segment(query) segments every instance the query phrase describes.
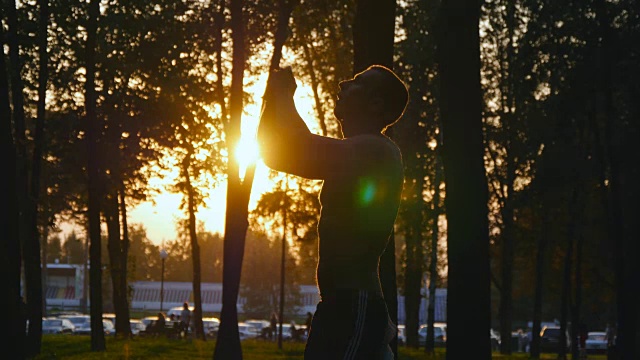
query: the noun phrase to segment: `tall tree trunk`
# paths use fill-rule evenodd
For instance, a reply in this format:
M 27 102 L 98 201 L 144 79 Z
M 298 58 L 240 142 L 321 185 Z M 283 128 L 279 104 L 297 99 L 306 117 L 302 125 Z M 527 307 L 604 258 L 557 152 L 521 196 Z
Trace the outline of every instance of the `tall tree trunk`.
M 242 351 L 239 337 L 237 303 L 244 250 L 246 231 L 248 224 L 248 196 L 242 193 L 243 188 L 239 175 L 239 166 L 236 160 L 230 155 L 228 160 L 227 181 L 227 201 L 225 229 L 223 252 L 223 282 L 222 305 L 219 330 L 213 358 L 219 360 L 242 360 Z M 235 148 L 240 139 L 240 131 L 243 107 L 243 82 L 245 63 L 244 35 L 245 27 L 243 16 L 243 0 L 231 0 L 231 27 L 233 43 L 232 55 L 233 59 L 230 99 L 230 117 L 228 125 L 225 129 L 227 137 L 227 148 L 231 150 Z M 228 152 L 233 155 L 233 150 Z
M 438 220 L 441 212 L 440 205 L 440 185 L 442 181 L 442 176 L 440 148 L 441 144 L 438 144 L 438 146 L 435 158 L 436 158 L 434 183 L 434 192 L 432 208 L 432 229 L 431 248 L 429 272 L 429 287 L 427 317 L 427 338 L 425 344 L 425 351 L 430 354 L 433 354 L 435 349 L 434 336 L 435 311 L 436 293 L 436 287 L 439 277 L 437 270 L 439 230 Z
M 511 354 L 512 350 L 512 346 L 511 339 L 512 335 L 513 279 L 513 267 L 515 250 L 513 232 L 513 211 L 511 195 L 513 182 L 509 180 L 504 184 L 506 188 L 503 200 L 503 206 L 501 211 L 503 224 L 501 237 L 502 243 L 502 254 L 501 258 L 502 262 L 502 273 L 500 299 L 500 314 L 499 312 L 501 341 L 500 350 L 501 354 Z M 506 161 L 512 161 L 511 159 Z
M 353 44 L 354 50 L 353 73 L 355 74 L 364 70 L 370 65 L 377 64 L 393 69 L 396 0 L 356 0 L 356 12 L 353 27 Z M 391 320 L 397 325 L 398 315 L 395 251 L 395 235 L 393 231 L 386 248 L 380 259 L 379 269 L 381 285 Z M 398 358 L 397 345 L 397 337 L 394 337 L 390 345 L 396 359 Z M 392 136 L 391 129 L 386 134 Z
M 423 224 L 422 220 L 424 207 L 424 201 L 422 196 L 424 188 L 424 178 L 421 174 L 414 179 L 412 214 L 407 217 L 411 220 L 405 242 L 406 252 L 405 285 L 404 287 L 405 295 L 405 322 L 406 342 L 407 346 L 418 348 L 419 344 L 418 334 L 420 314 L 420 305 L 422 297 L 423 273 L 424 260 L 423 255 L 423 238 L 422 234 Z
M 33 261 L 38 260 L 38 270 L 40 274 L 40 280 L 39 293 L 35 296 L 40 298 L 42 309 L 42 315 L 46 314 L 46 300 L 43 296 L 44 274 L 46 267 L 41 267 L 41 238 L 38 225 L 38 206 L 40 198 L 42 160 L 45 142 L 44 135 L 44 123 L 46 115 L 46 93 L 48 81 L 48 44 L 47 40 L 49 16 L 49 7 L 48 0 L 39 0 L 39 28 L 38 32 L 39 74 L 37 112 L 37 116 L 34 141 L 34 148 L 32 158 L 32 167 L 31 171 L 29 224 L 28 225 L 31 229 L 32 237 L 30 241 L 33 245 L 31 256 Z M 36 257 L 35 249 L 38 253 Z
M 319 84 L 316 76 L 315 69 L 313 63 L 314 58 L 313 51 L 312 47 L 306 42 L 302 45 L 303 49 L 303 53 L 306 61 L 307 71 L 309 74 L 311 82 L 311 87 L 313 94 L 314 99 L 314 103 L 320 126 L 322 136 L 327 136 L 327 127 L 325 118 L 325 114 L 319 95 Z
M 114 311 L 116 318 L 116 335 L 126 338 L 130 337 L 131 333 L 130 325 L 128 319 L 128 311 L 129 305 L 127 300 L 126 261 L 123 261 L 124 254 L 120 220 L 120 211 L 119 192 L 121 181 L 114 176 L 114 180 L 120 183 L 111 190 L 111 194 L 107 197 L 104 209 L 108 232 L 108 242 L 107 246 L 109 254 L 111 283 L 112 287 L 112 302 Z
M 23 244 L 22 251 L 24 273 L 29 325 L 27 332 L 26 346 L 28 354 L 33 356 L 39 354 L 42 340 L 42 281 L 41 277 L 39 240 L 37 236 L 37 230 L 32 226 L 33 212 L 34 207 L 31 202 L 31 191 L 29 175 L 27 143 L 25 121 L 23 87 L 21 76 L 21 64 L 19 54 L 16 1 L 14 0 L 8 3 L 8 23 L 9 27 L 8 38 L 10 63 L 14 129 L 15 130 L 17 158 L 17 189 L 20 210 L 19 223 L 19 237 Z
M 191 248 L 192 266 L 193 275 L 192 280 L 192 286 L 194 298 L 194 318 L 192 319 L 195 326 L 195 337 L 200 339 L 206 341 L 202 319 L 202 295 L 201 288 L 202 276 L 200 250 L 196 228 L 196 215 L 195 196 L 191 181 L 189 168 L 190 164 L 190 152 L 183 163 L 183 172 L 185 179 L 187 192 L 188 214 L 189 221 L 188 222 L 189 236 Z
M 564 267 L 560 314 L 560 326 L 561 330 L 558 348 L 558 359 L 565 359 L 567 351 L 567 339 L 566 335 L 567 331 L 567 324 L 569 321 L 571 302 L 572 276 L 574 243 L 574 238 L 576 234 L 577 225 L 579 220 L 578 212 L 579 206 L 579 197 L 578 192 L 575 188 L 572 193 L 569 205 L 570 213 L 570 217 L 567 230 L 567 248 L 564 260 Z M 576 339 L 572 332 L 570 340 Z
M 97 118 L 96 109 L 95 70 L 96 45 L 99 11 L 99 0 L 91 0 L 88 13 L 86 51 L 86 80 L 85 84 L 86 138 L 88 158 L 87 168 L 88 188 L 88 220 L 90 248 L 90 303 L 91 325 L 91 351 L 106 351 L 106 346 L 102 318 L 103 311 L 102 306 L 102 276 L 101 247 L 100 210 L 102 182 L 100 169 L 98 144 L 100 136 L 100 125 Z
M 545 261 L 547 254 L 548 240 L 549 218 L 550 218 L 548 209 L 544 205 L 545 201 L 543 199 L 540 207 L 542 220 L 539 229 L 537 244 L 537 248 L 535 272 L 535 283 L 534 304 L 533 313 L 532 336 L 532 341 L 530 349 L 530 356 L 534 359 L 540 358 L 540 336 L 542 316 L 542 307 Z
M 12 120 L 7 69 L 4 52 L 0 56 L 0 120 L 0 141 L 1 151 L 5 155 L 7 170 L 5 180 L 6 191 L 2 192 L 2 200 L 9 212 L 0 217 L 0 227 L 4 230 L 4 237 L 0 242 L 0 279 L 2 288 L 6 289 L 6 293 L 0 297 L 2 306 L 6 311 L 8 333 L 4 350 L 8 354 L 12 354 L 19 360 L 26 358 L 24 343 L 26 336 L 24 310 L 22 305 L 20 277 L 21 263 L 21 252 L 19 226 L 19 203 L 17 195 L 17 157 L 13 136 Z M 4 28 L 0 25 L 0 39 L 4 39 Z M 4 8 L 0 8 L 0 19 L 4 18 Z
M 122 299 L 117 299 L 120 309 L 119 313 L 116 313 L 116 331 L 129 337 L 131 334 L 129 302 L 128 271 L 128 257 L 130 245 L 129 239 L 128 228 L 126 204 L 125 185 L 120 176 L 118 179 L 119 210 L 121 218 L 121 229 L 122 237 L 120 249 L 121 253 L 120 258 L 122 273 L 118 286 L 122 295 Z M 118 321 L 122 324 L 120 329 L 117 325 Z M 119 314 L 121 318 L 117 318 Z
M 475 359 L 491 359 L 491 350 L 488 335 L 490 331 L 490 278 L 488 222 L 488 189 L 483 159 L 484 153 L 482 126 L 482 100 L 480 80 L 480 58 L 479 25 L 480 1 L 459 1 L 443 0 L 441 11 L 437 52 L 440 75 L 441 114 L 443 129 L 443 161 L 447 196 L 445 200 L 448 235 L 448 266 L 447 343 L 446 359 L 463 359 L 470 349 L 474 349 Z M 466 100 L 465 106 L 460 106 L 460 97 Z

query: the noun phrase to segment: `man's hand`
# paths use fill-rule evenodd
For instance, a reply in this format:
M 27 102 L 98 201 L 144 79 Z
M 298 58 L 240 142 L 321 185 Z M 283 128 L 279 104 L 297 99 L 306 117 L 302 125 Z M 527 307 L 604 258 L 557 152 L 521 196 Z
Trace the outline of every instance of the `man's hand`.
M 269 75 L 265 93 L 265 99 L 268 100 L 276 98 L 292 98 L 297 86 L 296 81 L 293 75 L 291 67 L 285 67 L 272 70 Z

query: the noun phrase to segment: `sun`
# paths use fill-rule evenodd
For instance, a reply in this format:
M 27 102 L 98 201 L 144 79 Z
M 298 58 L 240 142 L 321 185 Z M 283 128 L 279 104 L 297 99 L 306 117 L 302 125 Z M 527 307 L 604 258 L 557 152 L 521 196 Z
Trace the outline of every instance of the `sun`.
M 248 136 L 243 135 L 237 145 L 234 151 L 234 156 L 239 165 L 240 177 L 243 178 L 247 169 L 250 165 L 254 164 L 260 159 L 258 146 L 257 142 L 254 137 Z

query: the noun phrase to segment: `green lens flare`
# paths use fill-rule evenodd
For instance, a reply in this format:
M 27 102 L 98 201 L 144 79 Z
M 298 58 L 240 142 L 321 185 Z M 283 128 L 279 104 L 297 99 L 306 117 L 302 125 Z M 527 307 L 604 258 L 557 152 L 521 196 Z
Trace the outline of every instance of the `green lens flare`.
M 376 185 L 374 181 L 370 178 L 363 178 L 359 180 L 358 189 L 358 202 L 360 206 L 367 206 L 371 204 L 374 200 L 376 195 Z

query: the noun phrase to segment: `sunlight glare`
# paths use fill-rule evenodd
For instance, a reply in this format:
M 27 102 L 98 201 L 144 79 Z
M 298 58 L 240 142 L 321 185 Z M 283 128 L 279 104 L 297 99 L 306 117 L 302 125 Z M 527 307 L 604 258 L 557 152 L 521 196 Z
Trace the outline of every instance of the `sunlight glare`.
M 255 137 L 242 136 L 235 150 L 234 155 L 238 162 L 240 169 L 240 177 L 243 179 L 246 171 L 249 166 L 253 164 L 257 161 L 259 157 L 258 146 Z

